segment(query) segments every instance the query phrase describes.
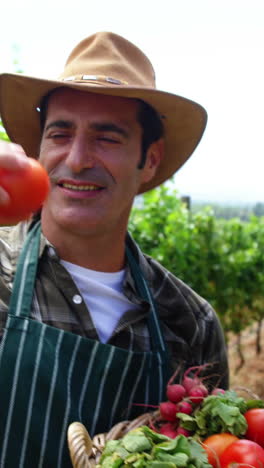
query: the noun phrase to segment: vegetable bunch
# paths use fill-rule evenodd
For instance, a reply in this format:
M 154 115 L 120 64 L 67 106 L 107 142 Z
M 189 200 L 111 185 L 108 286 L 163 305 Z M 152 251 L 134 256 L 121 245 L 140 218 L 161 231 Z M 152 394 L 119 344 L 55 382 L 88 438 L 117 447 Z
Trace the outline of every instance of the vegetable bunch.
M 247 431 L 248 426 L 247 421 L 244 415 L 249 409 L 256 408 L 264 408 L 264 401 L 255 399 L 246 400 L 238 395 L 235 391 L 226 391 L 220 388 L 216 388 L 211 391 L 207 388 L 199 374 L 203 368 L 203 366 L 191 368 L 186 371 L 180 384 L 175 384 L 170 381 L 167 387 L 167 396 L 168 400 L 160 403 L 159 408 L 160 419 L 155 421 L 151 426 L 153 430 L 172 438 L 176 437 L 180 434 L 193 437 L 200 440 L 213 434 L 227 432 L 239 437 L 244 436 Z M 190 377 L 190 372 L 194 370 L 195 372 L 194 376 Z
M 212 468 L 208 462 L 206 453 L 200 444 L 193 439 L 189 439 L 180 434 L 176 439 L 171 439 L 166 436 L 157 433 L 146 426 L 142 426 L 129 432 L 124 437 L 118 440 L 112 440 L 107 442 L 99 461 L 98 468 L 166 468 L 184 467 L 189 468 Z

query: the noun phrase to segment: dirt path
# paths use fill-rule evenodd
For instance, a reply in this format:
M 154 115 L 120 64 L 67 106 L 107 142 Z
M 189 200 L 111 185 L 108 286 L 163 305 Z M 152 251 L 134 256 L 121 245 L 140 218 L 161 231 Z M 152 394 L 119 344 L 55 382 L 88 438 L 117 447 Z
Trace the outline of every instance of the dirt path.
M 242 348 L 245 359 L 245 364 L 236 374 L 235 370 L 241 361 L 236 350 L 236 340 L 234 337 L 230 337 L 228 346 L 230 370 L 231 387 L 241 386 L 247 388 L 264 400 L 264 325 L 263 327 L 261 340 L 262 348 L 261 352 L 258 356 L 256 353 L 256 326 L 246 330 L 242 335 L 242 341 L 241 339 Z

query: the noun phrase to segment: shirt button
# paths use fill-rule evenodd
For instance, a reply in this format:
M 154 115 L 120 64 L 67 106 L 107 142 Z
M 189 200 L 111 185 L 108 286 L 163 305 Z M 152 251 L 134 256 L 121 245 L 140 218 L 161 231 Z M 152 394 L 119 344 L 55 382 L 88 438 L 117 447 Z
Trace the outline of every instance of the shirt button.
M 82 297 L 79 295 L 77 294 L 73 296 L 73 301 L 75 304 L 79 304 L 82 303 Z
M 49 251 L 48 249 L 49 255 L 52 259 L 53 258 L 57 257 L 57 254 L 54 248 L 53 247 L 49 247 Z

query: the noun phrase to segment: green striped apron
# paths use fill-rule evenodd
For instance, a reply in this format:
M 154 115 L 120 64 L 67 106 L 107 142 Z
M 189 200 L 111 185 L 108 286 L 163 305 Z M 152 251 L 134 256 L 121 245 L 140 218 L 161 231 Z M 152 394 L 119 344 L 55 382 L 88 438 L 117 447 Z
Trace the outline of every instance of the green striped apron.
M 37 268 L 41 226 L 37 223 L 30 231 L 20 256 L 16 273 L 8 318 L 0 350 L 0 442 L 1 446 L 0 467 L 50 468 L 71 467 L 67 443 L 67 428 L 72 421 L 80 421 L 85 425 L 91 436 L 97 433 L 106 432 L 118 421 L 133 418 L 143 412 L 142 407 L 136 404 L 148 404 L 157 405 L 164 397 L 165 387 L 169 377 L 169 369 L 167 353 L 160 329 L 154 303 L 147 285 L 131 252 L 127 251 L 128 258 L 137 287 L 141 296 L 150 302 L 149 327 L 152 341 L 150 352 L 136 352 L 115 347 L 46 325 L 30 318 L 30 313 Z

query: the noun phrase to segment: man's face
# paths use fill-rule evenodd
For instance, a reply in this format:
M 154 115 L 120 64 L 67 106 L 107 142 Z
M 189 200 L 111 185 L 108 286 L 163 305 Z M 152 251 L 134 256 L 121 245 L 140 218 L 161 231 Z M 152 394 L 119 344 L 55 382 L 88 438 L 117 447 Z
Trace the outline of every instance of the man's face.
M 101 231 L 117 229 L 126 230 L 127 223 L 133 200 L 141 184 L 150 180 L 154 174 L 159 161 L 155 144 L 153 144 L 153 151 L 149 150 L 145 167 L 141 171 L 137 168 L 141 155 L 142 128 L 137 120 L 139 102 L 129 99 L 82 92 L 66 89 L 59 89 L 50 96 L 48 107 L 47 116 L 40 148 L 40 161 L 48 171 L 51 182 L 50 196 L 43 206 L 42 215 L 47 224 L 54 223 L 62 229 L 69 229 L 82 235 L 97 234 Z

